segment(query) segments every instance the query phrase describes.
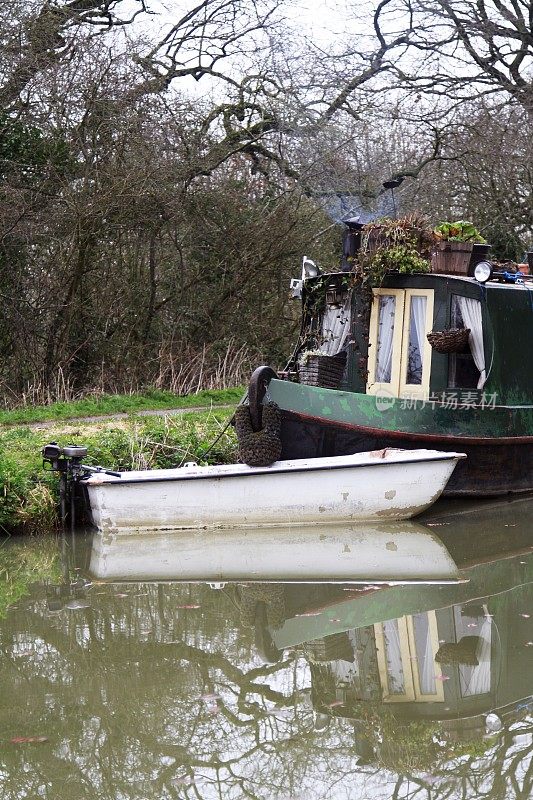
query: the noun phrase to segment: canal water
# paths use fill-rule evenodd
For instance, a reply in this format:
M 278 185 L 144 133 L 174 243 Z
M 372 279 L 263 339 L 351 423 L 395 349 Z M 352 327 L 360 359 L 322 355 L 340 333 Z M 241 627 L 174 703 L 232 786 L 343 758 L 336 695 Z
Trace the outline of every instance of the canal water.
M 0 797 L 4 800 L 145 800 L 175 798 L 295 800 L 486 799 L 533 798 L 533 499 L 500 502 L 440 504 L 421 521 L 387 526 L 253 532 L 106 537 L 83 533 L 57 541 L 55 578 L 33 583 L 25 596 L 0 612 Z M 2 551 L 15 558 L 28 543 L 3 541 Z

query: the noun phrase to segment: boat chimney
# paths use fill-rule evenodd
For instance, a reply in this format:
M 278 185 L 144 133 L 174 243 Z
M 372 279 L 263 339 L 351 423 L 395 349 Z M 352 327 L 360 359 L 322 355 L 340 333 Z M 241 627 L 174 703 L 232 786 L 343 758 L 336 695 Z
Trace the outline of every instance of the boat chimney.
M 353 271 L 354 261 L 361 246 L 361 234 L 363 226 L 358 215 L 347 219 L 343 221 L 346 227 L 343 237 L 343 251 L 341 261 L 341 271 L 346 272 Z

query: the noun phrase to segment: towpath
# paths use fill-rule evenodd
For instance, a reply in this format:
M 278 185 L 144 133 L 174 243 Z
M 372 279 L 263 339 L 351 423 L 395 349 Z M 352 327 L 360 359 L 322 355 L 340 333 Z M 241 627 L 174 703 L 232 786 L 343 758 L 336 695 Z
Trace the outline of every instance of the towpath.
M 32 429 L 43 429 L 56 427 L 62 424 L 69 425 L 73 425 L 81 423 L 93 424 L 103 423 L 115 420 L 121 420 L 126 419 L 131 416 L 147 417 L 158 416 L 179 416 L 187 413 L 204 412 L 212 410 L 229 410 L 234 409 L 236 404 L 228 404 L 226 405 L 198 406 L 170 409 L 143 409 L 133 413 L 120 412 L 111 414 L 79 417 L 65 418 L 27 423 L 14 423 L 7 425 L 0 425 L 0 428 L 5 427 L 14 427 L 23 426 Z

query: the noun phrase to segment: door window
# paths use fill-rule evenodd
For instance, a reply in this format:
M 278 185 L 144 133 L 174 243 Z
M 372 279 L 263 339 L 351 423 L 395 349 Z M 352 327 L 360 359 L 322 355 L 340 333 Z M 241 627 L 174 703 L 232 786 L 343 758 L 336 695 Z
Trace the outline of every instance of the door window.
M 396 297 L 392 295 L 381 295 L 378 299 L 378 317 L 376 378 L 377 382 L 387 384 L 391 383 L 392 371 L 393 342 L 394 336 L 396 305 Z
M 409 314 L 408 343 L 406 357 L 407 361 L 406 380 L 406 384 L 413 385 L 422 385 L 423 361 L 423 354 L 425 338 L 427 297 L 421 296 L 413 296 L 410 303 Z
M 435 661 L 435 656 L 439 647 L 436 616 L 434 610 L 381 623 L 374 626 L 380 680 L 383 702 L 444 701 L 443 683 L 437 681 L 436 671 L 440 671 L 440 667 Z
M 387 394 L 399 397 L 416 397 L 423 398 L 429 394 L 429 383 L 431 363 L 431 348 L 427 339 L 427 333 L 432 329 L 433 315 L 433 291 L 425 290 L 401 290 L 379 289 L 374 291 L 374 299 L 371 316 L 369 342 L 369 379 L 366 392 L 373 394 Z

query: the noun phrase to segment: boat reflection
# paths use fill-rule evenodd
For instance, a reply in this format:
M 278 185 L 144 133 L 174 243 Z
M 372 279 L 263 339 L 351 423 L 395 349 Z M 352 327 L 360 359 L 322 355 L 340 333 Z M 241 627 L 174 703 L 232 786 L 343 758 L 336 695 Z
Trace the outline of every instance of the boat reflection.
M 441 540 L 426 526 L 409 521 L 388 523 L 360 523 L 356 525 L 248 529 L 202 530 L 107 535 L 93 534 L 89 573 L 98 579 L 111 581 L 154 580 L 221 582 L 237 581 L 316 582 L 366 582 L 370 580 L 377 583 L 451 581 L 462 580 L 458 568 Z
M 533 644 L 530 614 L 523 609 L 531 608 L 533 563 L 531 525 L 533 500 L 527 499 L 474 506 L 443 504 L 425 525 L 411 522 L 332 528 L 295 528 L 254 531 L 248 530 L 94 537 L 90 562 L 90 574 L 105 581 L 205 581 L 215 590 L 228 583 L 244 625 L 254 627 L 256 648 L 263 661 L 276 663 L 292 652 L 303 653 L 310 667 L 310 696 L 319 728 L 335 717 L 365 718 L 369 708 L 385 707 L 401 719 L 463 720 L 460 727 L 470 729 L 485 725 L 484 713 L 498 708 L 504 713 L 530 696 L 533 681 L 529 667 Z
M 532 503 L 531 499 L 471 508 L 472 516 L 454 513 L 450 506 L 439 517 L 443 537 L 467 580 L 455 585 L 426 585 L 366 586 L 340 591 L 337 587 L 315 586 L 300 589 L 289 586 L 277 587 L 277 594 L 256 603 L 252 612 L 254 586 L 240 587 L 241 602 L 256 624 L 256 641 L 265 658 L 277 659 L 290 649 L 302 649 L 309 661 L 311 676 L 311 696 L 319 726 L 332 717 L 365 718 L 370 707 L 385 706 L 400 720 L 426 719 L 456 720 L 447 730 L 469 732 L 486 724 L 483 713 L 496 709 L 504 715 L 516 713 L 516 708 L 532 709 L 533 675 L 530 668 L 533 648 L 532 602 L 533 598 L 533 566 Z M 284 609 L 283 619 L 269 620 L 269 606 L 273 602 Z M 476 538 L 472 535 L 485 530 L 488 536 Z
M 295 648 L 302 649 L 309 661 L 311 676 L 311 697 L 315 711 L 321 716 L 366 717 L 365 706 L 386 705 L 402 719 L 447 719 L 470 718 L 466 727 L 485 725 L 484 720 L 476 717 L 490 709 L 506 709 L 511 704 L 528 700 L 533 688 L 531 665 L 533 633 L 530 616 L 533 592 L 533 555 L 520 554 L 473 566 L 468 572 L 469 582 L 453 586 L 404 586 L 369 588 L 342 596 L 336 587 L 316 586 L 296 590 L 292 586 L 268 587 L 272 593 L 256 600 L 253 612 L 254 587 L 242 587 L 241 602 L 260 629 L 256 632 L 258 646 L 263 649 L 268 643 L 266 658 L 274 659 Z M 279 616 L 280 606 L 283 610 L 283 621 Z

